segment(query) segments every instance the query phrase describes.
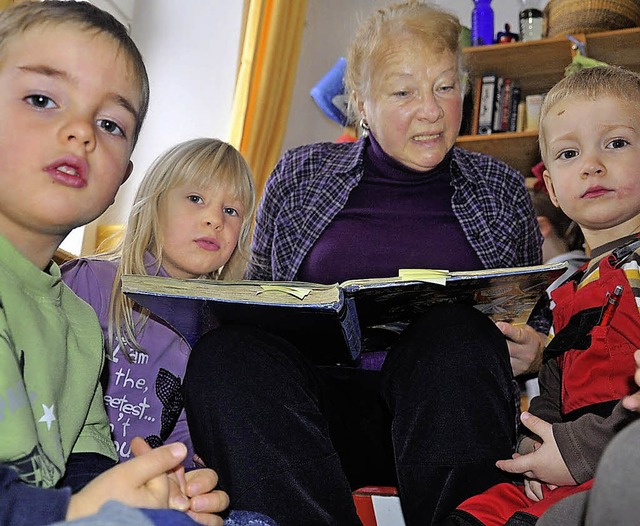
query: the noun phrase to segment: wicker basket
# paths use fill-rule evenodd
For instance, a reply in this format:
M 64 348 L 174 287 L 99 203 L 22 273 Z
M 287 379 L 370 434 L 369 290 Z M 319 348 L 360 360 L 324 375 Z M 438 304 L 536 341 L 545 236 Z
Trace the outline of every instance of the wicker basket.
M 545 8 L 546 36 L 551 37 L 566 34 L 590 33 L 640 26 L 640 0 L 550 0 Z

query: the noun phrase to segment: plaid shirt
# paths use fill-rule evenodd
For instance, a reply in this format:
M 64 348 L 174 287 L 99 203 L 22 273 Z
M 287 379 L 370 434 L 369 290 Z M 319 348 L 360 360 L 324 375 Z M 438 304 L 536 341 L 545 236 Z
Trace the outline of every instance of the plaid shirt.
M 320 235 L 346 203 L 350 192 L 359 182 L 364 173 L 363 162 L 366 138 L 352 143 L 320 143 L 303 146 L 287 151 L 277 164 L 268 181 L 257 213 L 250 260 L 245 276 L 249 279 L 285 281 L 293 281 L 303 260 Z M 454 147 L 451 169 L 454 189 L 451 205 L 471 245 L 486 268 L 524 266 L 540 264 L 542 239 L 534 211 L 521 174 L 501 161 L 486 155 Z M 546 332 L 544 324 L 535 323 L 535 327 Z

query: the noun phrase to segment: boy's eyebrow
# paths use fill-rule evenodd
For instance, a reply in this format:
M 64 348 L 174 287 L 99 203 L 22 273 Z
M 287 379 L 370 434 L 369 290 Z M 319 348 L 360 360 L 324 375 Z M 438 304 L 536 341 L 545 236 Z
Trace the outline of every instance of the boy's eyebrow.
M 47 76 L 60 78 L 67 81 L 74 81 L 73 77 L 66 72 L 46 65 L 27 65 L 23 66 L 18 66 L 19 70 Z M 138 120 L 138 113 L 133 104 L 125 97 L 116 93 L 112 93 L 112 97 L 116 102 L 119 105 L 131 113 L 137 122 Z

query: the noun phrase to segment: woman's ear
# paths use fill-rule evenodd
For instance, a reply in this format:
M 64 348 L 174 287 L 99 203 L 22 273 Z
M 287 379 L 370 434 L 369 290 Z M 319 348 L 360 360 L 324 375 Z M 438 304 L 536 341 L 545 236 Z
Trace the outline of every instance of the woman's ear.
M 551 201 L 555 205 L 553 206 L 559 207 L 559 205 L 555 192 L 554 186 L 548 170 L 546 168 L 543 173 L 543 177 L 545 185 Z

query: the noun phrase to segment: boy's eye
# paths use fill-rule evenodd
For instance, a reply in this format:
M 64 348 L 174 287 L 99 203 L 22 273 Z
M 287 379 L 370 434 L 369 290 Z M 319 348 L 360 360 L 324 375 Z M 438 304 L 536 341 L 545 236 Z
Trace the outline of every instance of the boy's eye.
M 197 204 L 201 204 L 204 202 L 202 198 L 203 197 L 201 197 L 197 195 L 190 195 L 186 198 L 193 203 Z
M 235 217 L 239 216 L 239 212 L 235 208 L 231 207 L 224 207 L 223 210 L 225 214 Z
M 630 143 L 626 139 L 616 138 L 609 142 L 607 146 L 614 149 L 622 148 Z
M 562 159 L 566 160 L 571 159 L 577 156 L 578 155 L 577 151 L 573 150 L 567 150 L 560 152 L 557 156 L 558 159 Z
M 124 130 L 117 124 L 111 120 L 105 119 L 99 119 L 97 122 L 99 127 L 103 129 L 108 133 L 114 135 L 125 137 Z
M 27 96 L 24 100 L 29 104 L 35 107 L 44 109 L 48 109 L 57 107 L 56 103 L 50 98 L 44 95 L 36 94 Z

